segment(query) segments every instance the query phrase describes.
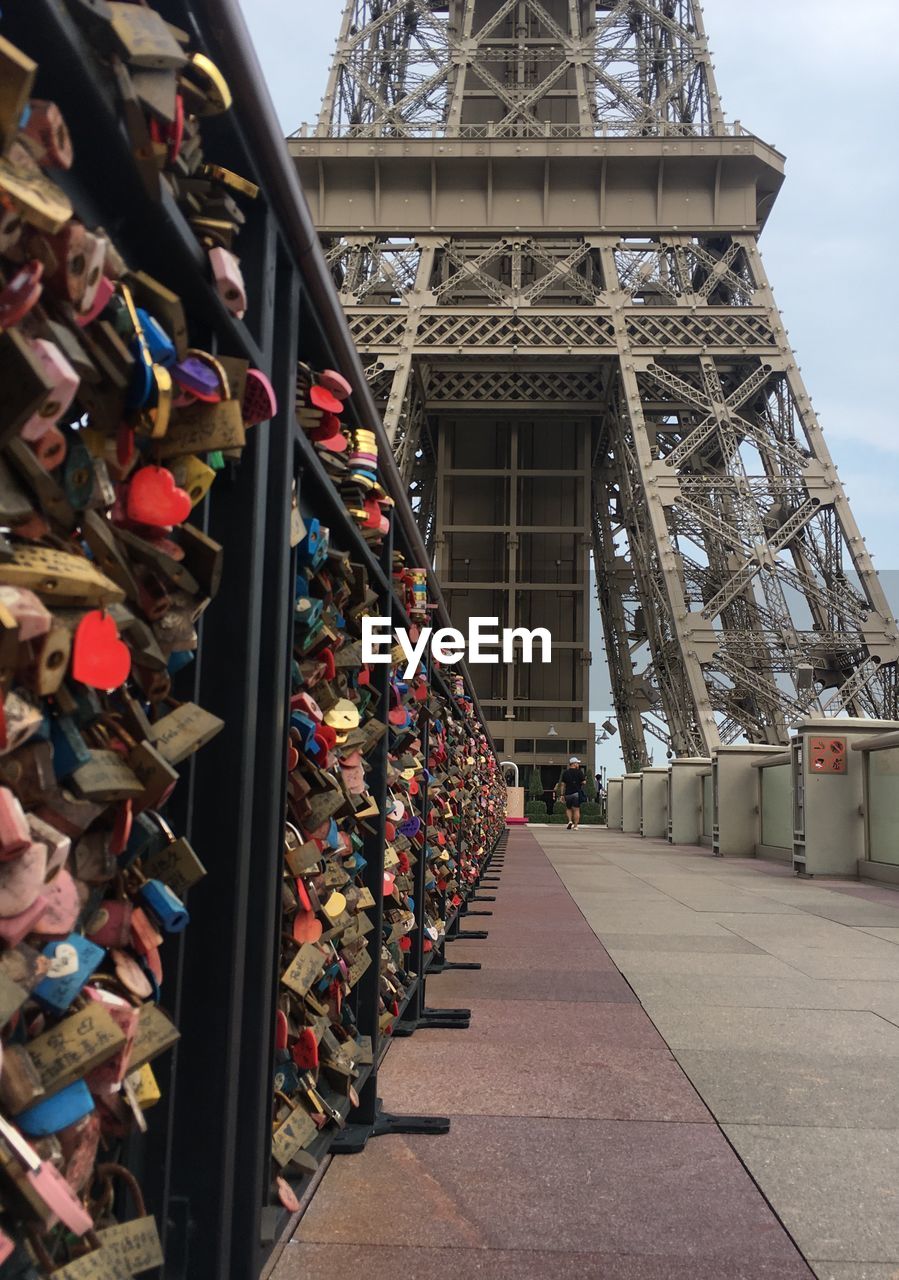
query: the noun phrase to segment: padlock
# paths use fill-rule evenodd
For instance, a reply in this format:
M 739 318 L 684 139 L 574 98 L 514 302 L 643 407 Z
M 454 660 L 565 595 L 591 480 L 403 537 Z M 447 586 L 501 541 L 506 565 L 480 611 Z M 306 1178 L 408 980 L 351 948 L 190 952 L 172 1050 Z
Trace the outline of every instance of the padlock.
M 246 310 L 247 302 L 245 285 L 237 258 L 225 248 L 216 247 L 209 250 L 210 263 L 217 292 L 228 311 L 238 319 L 242 319 Z
M 31 311 L 41 298 L 44 286 L 43 281 L 44 268 L 41 262 L 35 259 L 27 262 L 16 271 L 0 291 L 0 327 L 7 329 L 19 324 Z
M 247 371 L 244 391 L 241 404 L 241 413 L 246 426 L 258 425 L 274 418 L 277 413 L 277 399 L 270 380 L 261 370 L 251 368 Z
M 10 1176 L 46 1230 L 60 1221 L 76 1235 L 83 1235 L 93 1227 L 93 1221 L 64 1179 L 51 1163 L 40 1160 L 35 1151 L 14 1125 L 0 1117 L 0 1166 Z
M 0 786 L 0 860 L 5 861 L 19 856 L 32 844 L 33 840 L 25 814 L 17 797 L 8 787 Z
M 103 899 L 95 914 L 85 924 L 85 932 L 88 938 L 98 946 L 107 949 L 129 947 L 131 940 L 133 905 L 129 900 Z
M 55 425 L 71 404 L 79 385 L 78 375 L 55 344 L 43 339 L 33 339 L 30 343 L 31 349 L 42 367 L 46 378 L 51 387 L 38 410 L 22 426 L 20 434 L 32 447 L 40 462 L 48 469 L 52 469 L 61 463 L 65 455 L 65 440 Z
M 40 1137 L 53 1134 L 77 1122 L 94 1110 L 94 1102 L 87 1084 L 83 1080 L 79 1080 L 17 1115 L 17 1125 L 28 1137 Z
M 47 1009 L 59 1013 L 67 1010 L 106 955 L 105 951 L 77 933 L 71 933 L 64 939 L 49 943 L 42 952 L 50 964 L 48 975 L 34 988 L 33 997 Z
M 190 917 L 184 905 L 174 892 L 160 880 L 150 879 L 141 885 L 138 892 L 141 901 L 159 921 L 164 931 L 168 933 L 180 933 L 187 927 Z
M 12 859 L 0 863 L 0 918 L 6 919 L 17 918 L 30 909 L 40 897 L 46 874 L 47 850 L 42 844 L 30 843 L 27 848 Z
M 69 169 L 73 162 L 74 154 L 70 135 L 61 111 L 55 103 L 31 98 L 27 122 L 24 127 L 24 132 L 32 146 L 35 157 L 41 166 L 51 168 Z
M 91 757 L 90 752 L 73 719 L 69 716 L 62 715 L 52 719 L 50 723 L 50 740 L 53 750 L 53 767 L 57 779 L 64 780 L 72 776 L 77 769 L 89 763 Z

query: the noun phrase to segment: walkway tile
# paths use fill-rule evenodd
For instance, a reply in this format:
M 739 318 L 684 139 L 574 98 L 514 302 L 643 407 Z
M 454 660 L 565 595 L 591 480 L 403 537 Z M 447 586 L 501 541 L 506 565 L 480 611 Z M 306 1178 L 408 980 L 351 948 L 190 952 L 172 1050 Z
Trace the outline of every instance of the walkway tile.
M 354 1276 L 364 1276 L 366 1280 L 432 1280 L 453 1275 L 488 1280 L 544 1280 L 557 1274 L 568 1280 L 723 1280 L 720 1262 L 705 1263 L 692 1257 L 648 1257 L 613 1255 L 606 1253 L 461 1248 L 451 1241 L 443 1248 L 401 1248 L 361 1246 L 338 1246 L 291 1242 L 271 1280 L 296 1280 L 310 1276 L 318 1280 L 347 1280 Z M 797 1275 L 795 1264 L 733 1258 L 728 1259 L 727 1280 L 793 1280 Z M 852 1273 L 834 1280 L 891 1280 L 886 1276 Z
M 679 1050 L 676 1058 L 719 1123 L 765 1124 L 846 1128 L 879 1127 L 899 1130 L 899 1070 L 894 1059 L 852 1057 L 848 1059 L 821 1054 L 812 1043 L 805 1053 L 773 1052 L 750 1052 L 743 1048 L 723 1051 Z
M 468 971 L 452 971 L 440 976 L 439 987 L 431 985 L 442 1004 L 451 1004 L 455 1001 L 477 999 L 535 1001 L 588 1001 L 622 1003 L 635 1003 L 637 998 L 630 986 L 615 968 L 579 971 L 569 954 L 568 963 L 550 968 L 523 967 L 506 969 L 490 964 L 476 976 Z M 536 959 L 540 965 L 547 964 L 546 958 L 542 954 Z
M 403 1046 L 403 1054 L 388 1055 L 379 1078 L 379 1089 L 386 1109 L 396 1113 L 419 1114 L 435 1110 L 435 1098 L 443 1115 L 531 1116 L 712 1123 L 712 1118 L 666 1048 L 636 1052 L 611 1046 L 596 1046 L 587 1062 L 580 1054 L 568 1053 L 562 1060 L 543 1043 L 516 1047 L 513 1063 L 507 1046 L 488 1043 L 472 1047 L 461 1032 L 456 1045 L 441 1045 L 438 1056 L 426 1038 Z
M 786 1263 L 796 1259 L 795 1250 L 715 1126 L 597 1121 L 587 1126 L 572 1120 L 495 1117 L 458 1117 L 453 1122 L 452 1139 L 384 1137 L 362 1156 L 335 1160 L 300 1227 L 299 1239 L 320 1242 L 422 1245 L 447 1234 L 467 1247 L 573 1252 L 582 1250 L 661 1257 L 672 1255 L 718 1262 L 725 1276 L 728 1258 Z M 352 1212 L 340 1212 L 339 1205 L 352 1206 Z M 797 1263 L 796 1276 L 806 1274 Z
M 870 1129 L 802 1128 L 724 1125 L 725 1131 L 733 1140 L 750 1171 L 762 1182 L 804 1253 L 811 1257 L 824 1255 L 830 1260 L 899 1260 L 899 1150 L 895 1130 Z

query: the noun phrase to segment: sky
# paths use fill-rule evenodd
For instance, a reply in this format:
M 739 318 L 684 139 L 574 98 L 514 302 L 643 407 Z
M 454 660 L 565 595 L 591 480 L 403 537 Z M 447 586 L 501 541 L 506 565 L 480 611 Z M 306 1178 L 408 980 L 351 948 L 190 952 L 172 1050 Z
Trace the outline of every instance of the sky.
M 899 604 L 899 417 L 895 385 L 899 361 L 899 257 L 893 249 L 899 201 L 899 2 L 890 0 L 778 0 L 704 0 L 705 21 L 725 114 L 787 155 L 787 177 L 760 241 L 764 260 L 808 389 L 861 529 L 893 603 Z M 342 12 L 342 0 L 241 0 L 284 132 L 315 121 Z M 603 719 L 612 710 L 600 669 L 596 670 L 594 718 Z M 619 763 L 610 743 L 601 759 L 616 773 Z M 598 634 L 592 652 L 602 652 Z

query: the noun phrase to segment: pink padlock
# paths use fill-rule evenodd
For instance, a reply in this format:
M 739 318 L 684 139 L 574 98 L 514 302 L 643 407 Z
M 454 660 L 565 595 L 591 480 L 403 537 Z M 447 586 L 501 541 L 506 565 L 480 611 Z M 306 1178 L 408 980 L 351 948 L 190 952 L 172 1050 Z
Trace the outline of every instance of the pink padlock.
M 32 144 L 36 160 L 43 167 L 70 169 L 74 156 L 71 138 L 61 111 L 53 101 L 31 99 L 28 119 L 23 132 Z
M 40 893 L 34 903 L 19 915 L 6 918 L 0 918 L 0 939 L 11 948 L 17 946 L 30 933 L 35 922 L 39 920 L 46 908 L 48 901 L 46 895 Z
M 277 399 L 270 380 L 260 369 L 250 368 L 247 372 L 241 410 L 244 423 L 247 427 L 258 425 L 273 418 L 277 412 Z
M 0 293 L 0 327 L 7 329 L 17 325 L 32 309 L 40 299 L 43 289 L 44 265 L 35 258 L 26 262 L 12 277 Z
M 9 788 L 0 786 L 0 861 L 5 861 L 20 855 L 31 845 L 32 840 L 25 814 L 17 797 Z
M 75 320 L 77 325 L 82 328 L 93 322 L 105 309 L 115 292 L 113 282 L 105 275 L 101 274 L 97 283 L 97 287 L 90 307 L 84 307 L 81 313 L 76 315 Z
M 45 911 L 32 927 L 32 931 L 45 937 L 65 937 L 73 931 L 81 911 L 82 903 L 75 880 L 66 869 L 61 869 L 45 888 L 43 893 L 48 902 Z
M 124 998 L 101 987 L 85 986 L 83 993 L 91 1002 L 102 1005 L 125 1036 L 125 1043 L 114 1056 L 89 1073 L 87 1081 L 92 1093 L 114 1090 L 122 1081 L 126 1073 L 139 1022 L 140 1009 Z
M 318 382 L 326 388 L 341 401 L 346 400 L 352 393 L 352 386 L 346 378 L 337 371 L 328 369 L 318 374 Z
M 101 905 L 94 916 L 88 923 L 85 931 L 90 940 L 96 944 L 105 948 L 120 948 L 129 946 L 131 935 L 131 919 L 133 908 L 130 901 L 107 899 Z
M 223 247 L 216 247 L 208 251 L 217 291 L 228 311 L 238 319 L 243 319 L 247 305 L 245 285 L 237 258 Z
M 0 916 L 4 921 L 17 917 L 28 911 L 41 894 L 46 874 L 47 854 L 44 845 L 31 843 L 13 859 L 0 863 Z
M 65 454 L 65 439 L 55 428 L 55 424 L 71 405 L 79 385 L 79 377 L 58 347 L 48 340 L 39 338 L 28 341 L 30 348 L 42 366 L 45 374 L 52 385 L 39 409 L 22 427 L 20 434 L 30 444 L 45 467 L 52 468 L 62 461 Z
M 312 698 L 311 694 L 304 692 L 292 697 L 290 705 L 292 710 L 297 710 L 305 714 L 320 724 L 323 720 L 324 714 L 318 703 Z
M 101 282 L 105 279 L 103 272 L 106 256 L 106 241 L 103 237 L 86 231 L 83 243 L 83 251 L 85 260 L 83 293 L 77 306 L 78 313 L 89 313 L 94 305 Z
M 49 632 L 52 621 L 52 616 L 35 593 L 28 588 L 0 585 L 0 603 L 13 615 L 18 627 L 18 642 L 27 642 L 42 637 Z

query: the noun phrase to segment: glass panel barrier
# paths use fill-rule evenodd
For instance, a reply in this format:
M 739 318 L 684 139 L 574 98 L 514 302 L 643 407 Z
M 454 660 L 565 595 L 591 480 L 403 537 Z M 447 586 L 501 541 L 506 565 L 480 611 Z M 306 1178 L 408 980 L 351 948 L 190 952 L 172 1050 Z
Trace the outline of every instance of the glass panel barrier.
M 703 786 L 703 820 L 702 831 L 704 836 L 712 837 L 713 833 L 714 806 L 713 801 L 713 780 L 710 774 L 702 778 Z
M 899 748 L 889 748 L 868 753 L 868 859 L 899 866 Z
M 793 842 L 792 827 L 793 819 L 792 810 L 791 765 L 786 764 L 767 767 L 759 770 L 761 777 L 761 844 L 791 850 Z

